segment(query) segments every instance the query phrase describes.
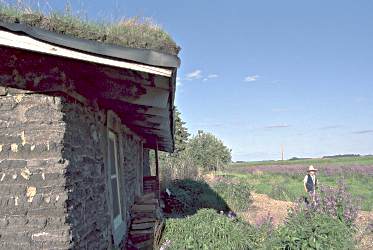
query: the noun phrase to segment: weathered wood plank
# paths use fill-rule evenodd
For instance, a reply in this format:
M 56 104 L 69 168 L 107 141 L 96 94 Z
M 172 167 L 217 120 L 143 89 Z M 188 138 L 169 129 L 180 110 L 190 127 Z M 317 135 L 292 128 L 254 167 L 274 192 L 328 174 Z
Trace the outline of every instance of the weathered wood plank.
M 148 212 L 155 211 L 156 209 L 156 205 L 151 204 L 148 204 L 144 205 L 133 205 L 132 207 L 132 211 L 135 212 Z
M 149 222 L 147 223 L 142 223 L 134 224 L 133 222 L 132 226 L 132 230 L 139 230 L 150 229 L 154 227 L 155 226 L 155 222 Z

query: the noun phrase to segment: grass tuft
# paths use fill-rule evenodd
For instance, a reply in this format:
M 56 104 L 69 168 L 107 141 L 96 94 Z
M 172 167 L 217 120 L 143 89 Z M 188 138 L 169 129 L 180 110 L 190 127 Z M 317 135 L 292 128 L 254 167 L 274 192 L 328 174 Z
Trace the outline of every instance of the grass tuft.
M 104 22 L 101 23 L 90 21 L 79 16 L 73 15 L 68 9 L 65 13 L 55 12 L 44 13 L 32 9 L 28 7 L 12 6 L 0 2 L 0 22 L 15 23 L 21 23 L 30 26 L 78 38 L 101 42 L 125 47 L 146 49 L 150 49 L 168 54 L 177 55 L 181 48 L 175 43 L 168 33 L 149 19 L 136 17 L 135 18 L 123 19 L 116 23 Z

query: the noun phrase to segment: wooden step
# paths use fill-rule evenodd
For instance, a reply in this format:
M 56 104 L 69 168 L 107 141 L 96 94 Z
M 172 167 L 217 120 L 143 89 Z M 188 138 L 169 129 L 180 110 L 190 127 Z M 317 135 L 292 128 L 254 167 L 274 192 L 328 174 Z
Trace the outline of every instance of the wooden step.
M 153 228 L 155 226 L 155 222 L 149 222 L 151 223 L 146 223 L 132 224 L 131 228 L 133 229 L 131 230 L 147 229 Z
M 157 206 L 152 204 L 140 205 L 136 205 L 136 204 L 132 206 L 132 211 L 135 212 L 151 212 L 156 210 Z
M 151 211 L 149 212 L 133 212 L 132 211 L 131 216 L 133 220 L 137 219 L 148 218 L 152 218 L 157 219 L 157 215 L 156 211 Z
M 159 203 L 157 199 L 148 199 L 146 200 L 140 200 L 135 203 L 138 205 L 158 205 Z
M 144 241 L 155 238 L 153 234 L 132 234 L 134 235 L 130 235 L 129 238 L 133 243 L 136 243 Z
M 146 218 L 141 218 L 133 219 L 132 223 L 135 224 L 150 222 L 155 222 L 156 220 L 156 218 L 152 217 L 147 218 L 145 217 Z
M 154 228 L 152 228 L 150 229 L 134 230 L 130 230 L 129 234 L 132 236 L 137 235 L 152 234 L 154 233 Z
M 137 198 L 139 200 L 144 200 L 155 199 L 155 194 L 153 193 L 149 193 L 145 194 Z

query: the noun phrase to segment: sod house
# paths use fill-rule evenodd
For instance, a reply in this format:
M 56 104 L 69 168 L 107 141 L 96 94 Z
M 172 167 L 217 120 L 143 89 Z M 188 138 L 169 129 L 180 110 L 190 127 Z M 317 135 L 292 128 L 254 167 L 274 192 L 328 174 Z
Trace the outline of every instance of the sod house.
M 177 46 L 157 27 L 148 27 L 144 24 L 128 23 L 119 24 L 116 29 L 126 29 L 128 25 L 134 25 L 134 31 L 113 34 L 108 27 L 105 31 L 87 26 L 76 27 L 59 17 L 46 17 L 30 14 L 15 16 L 0 14 L 0 249 L 106 249 L 125 248 L 132 222 L 134 204 L 139 200 L 156 208 L 157 200 L 158 176 L 150 176 L 149 159 L 149 150 L 174 151 L 174 103 L 176 72 L 179 62 Z M 150 206 L 137 206 L 144 213 L 137 213 L 137 219 L 140 223 Z M 151 236 L 142 233 L 141 237 L 151 241 Z M 148 195 L 149 202 L 143 199 L 144 194 Z

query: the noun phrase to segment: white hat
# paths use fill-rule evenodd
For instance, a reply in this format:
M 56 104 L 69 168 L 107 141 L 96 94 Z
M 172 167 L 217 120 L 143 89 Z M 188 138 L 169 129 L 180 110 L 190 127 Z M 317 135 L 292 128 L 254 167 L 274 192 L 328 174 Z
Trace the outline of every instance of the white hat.
M 312 166 L 314 165 L 310 165 L 308 171 L 306 172 L 315 171 L 319 171 Z

